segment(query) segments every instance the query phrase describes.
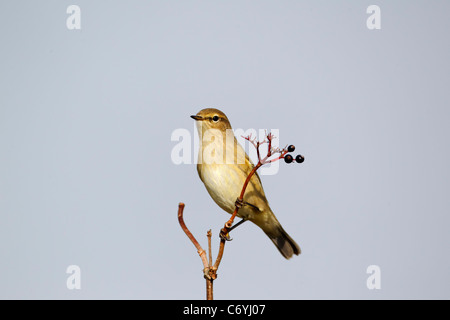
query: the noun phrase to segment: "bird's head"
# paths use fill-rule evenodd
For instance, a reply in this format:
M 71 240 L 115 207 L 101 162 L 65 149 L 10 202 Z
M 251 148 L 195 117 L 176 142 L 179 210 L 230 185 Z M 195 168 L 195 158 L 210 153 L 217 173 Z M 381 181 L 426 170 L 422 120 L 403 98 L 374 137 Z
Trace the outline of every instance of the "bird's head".
M 190 117 L 197 121 L 197 126 L 200 131 L 200 128 L 203 132 L 210 129 L 216 129 L 224 132 L 228 129 L 232 129 L 231 125 L 226 115 L 221 111 L 217 109 L 211 108 L 207 108 L 199 111 L 196 115 L 193 115 Z

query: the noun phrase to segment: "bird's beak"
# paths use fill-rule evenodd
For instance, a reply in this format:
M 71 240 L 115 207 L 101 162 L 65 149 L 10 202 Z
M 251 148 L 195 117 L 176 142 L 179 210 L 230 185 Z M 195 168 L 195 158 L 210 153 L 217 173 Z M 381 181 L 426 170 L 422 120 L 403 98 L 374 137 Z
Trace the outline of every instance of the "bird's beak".
M 191 115 L 191 119 L 192 118 L 195 120 L 199 121 L 204 120 L 204 118 L 200 116 L 195 115 Z

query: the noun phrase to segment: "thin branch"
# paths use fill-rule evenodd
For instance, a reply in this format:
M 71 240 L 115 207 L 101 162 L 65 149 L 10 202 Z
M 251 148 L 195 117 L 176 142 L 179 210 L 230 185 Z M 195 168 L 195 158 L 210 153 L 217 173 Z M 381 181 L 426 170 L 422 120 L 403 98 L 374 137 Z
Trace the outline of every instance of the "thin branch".
M 223 253 L 224 253 L 225 243 L 226 243 L 225 239 L 221 238 L 219 248 L 218 254 L 214 265 L 212 268 L 213 271 L 216 272 L 219 266 L 222 259 Z
M 212 229 L 208 230 L 207 234 L 208 242 L 208 255 L 209 261 L 208 265 L 211 266 L 212 264 L 212 255 L 211 242 L 212 232 L 211 234 L 211 230 Z
M 185 233 L 194 245 L 196 248 L 198 253 L 202 260 L 205 269 L 209 267 L 208 261 L 206 255 L 206 253 L 192 234 L 186 226 L 184 222 L 183 215 L 183 213 L 185 205 L 184 203 L 179 203 L 178 213 L 178 217 L 179 223 L 181 227 Z
M 213 279 L 208 280 L 207 278 L 206 283 L 206 300 L 213 300 Z

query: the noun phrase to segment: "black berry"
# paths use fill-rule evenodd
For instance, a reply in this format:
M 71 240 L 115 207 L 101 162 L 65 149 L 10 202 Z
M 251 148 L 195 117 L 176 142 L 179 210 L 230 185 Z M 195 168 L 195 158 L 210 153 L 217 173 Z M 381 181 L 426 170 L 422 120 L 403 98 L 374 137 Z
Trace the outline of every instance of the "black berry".
M 296 162 L 299 163 L 303 163 L 305 159 L 304 158 L 302 155 L 297 155 L 295 159 Z
M 287 149 L 289 153 L 290 152 L 294 152 L 295 150 L 295 146 L 293 145 L 289 145 Z
M 286 163 L 290 163 L 293 162 L 293 157 L 290 155 L 288 154 L 284 156 L 284 160 Z

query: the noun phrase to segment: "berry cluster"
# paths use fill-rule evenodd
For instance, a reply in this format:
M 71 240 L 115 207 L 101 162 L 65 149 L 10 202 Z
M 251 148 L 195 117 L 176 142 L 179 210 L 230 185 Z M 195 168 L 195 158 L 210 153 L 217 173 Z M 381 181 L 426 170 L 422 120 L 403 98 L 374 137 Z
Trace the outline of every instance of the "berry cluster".
M 299 163 L 303 163 L 305 159 L 302 155 L 297 155 L 295 158 L 291 155 L 290 154 L 286 154 L 284 157 L 284 161 L 289 164 L 290 163 L 292 163 L 295 159 L 295 162 Z M 295 150 L 295 146 L 293 145 L 289 145 L 287 149 L 288 152 L 294 152 Z

